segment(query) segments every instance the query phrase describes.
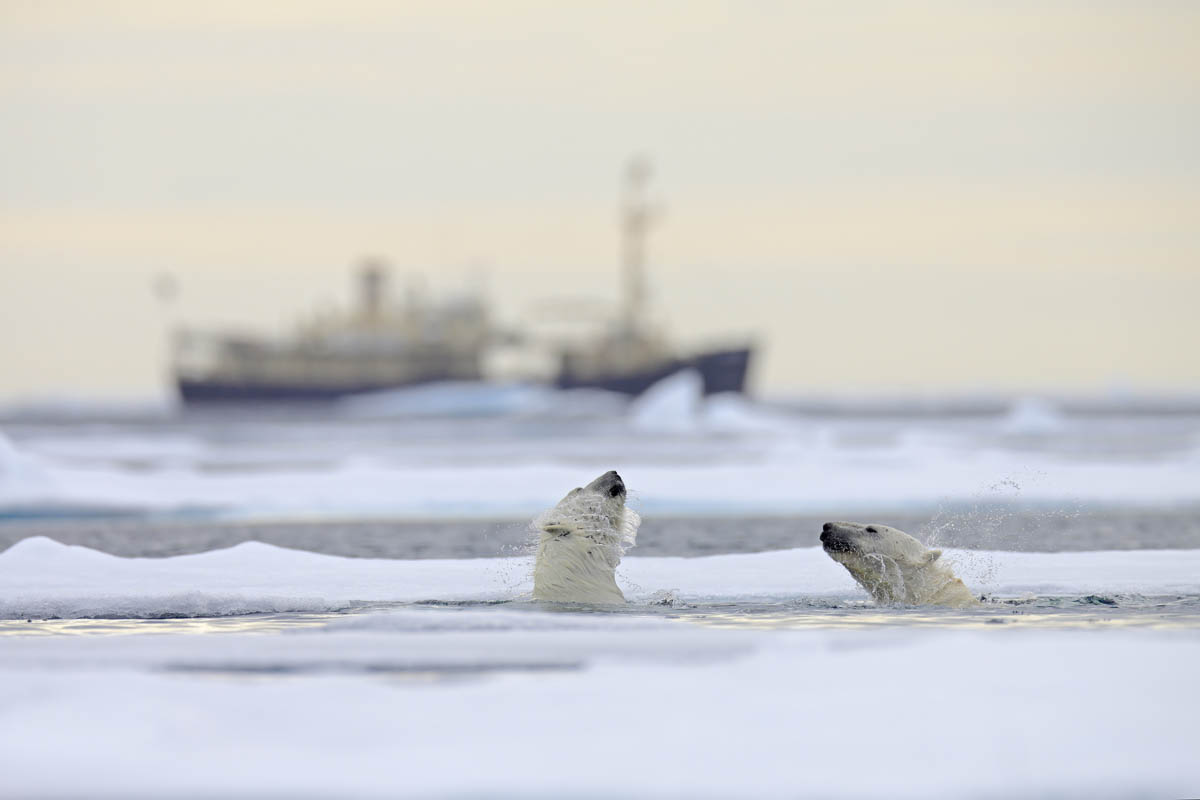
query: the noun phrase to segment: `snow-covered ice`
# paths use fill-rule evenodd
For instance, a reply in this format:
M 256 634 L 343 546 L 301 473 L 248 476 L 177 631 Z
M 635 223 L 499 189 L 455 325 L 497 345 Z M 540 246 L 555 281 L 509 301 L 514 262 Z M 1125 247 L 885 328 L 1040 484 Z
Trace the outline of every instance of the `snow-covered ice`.
M 395 560 L 343 558 L 249 542 L 222 550 L 168 558 L 122 558 L 33 536 L 0 553 L 0 619 L 44 618 L 217 616 L 256 613 L 337 611 L 381 603 L 500 601 L 526 598 L 532 586 L 530 558 Z M 973 590 L 1002 596 L 1071 595 L 1111 592 L 1149 595 L 1200 594 L 1200 550 L 1176 551 L 1165 550 L 1065 553 L 1016 553 L 946 549 L 946 556 Z M 689 558 L 628 556 L 617 571 L 626 596 L 643 603 L 669 591 L 681 602 L 799 597 L 865 597 L 846 572 L 816 547 L 782 551 Z
M 1022 400 L 1008 416 L 962 420 L 809 418 L 732 396 L 697 397 L 696 376 L 685 371 L 664 382 L 625 410 L 577 418 L 565 412 L 578 404 L 557 400 L 559 413 L 495 418 L 424 418 L 420 414 L 384 419 L 344 417 L 183 420 L 176 425 L 119 423 L 55 426 L 13 422 L 0 440 L 0 516 L 43 515 L 89 509 L 158 513 L 207 512 L 229 516 L 346 515 L 529 517 L 571 488 L 611 468 L 622 472 L 639 508 L 654 513 L 781 514 L 825 510 L 898 510 L 980 502 L 1017 502 L 1039 505 L 1186 505 L 1200 503 L 1200 420 L 1190 417 L 1066 417 L 1041 401 Z M 402 398 L 420 409 L 433 402 L 417 391 Z M 533 390 L 514 386 L 500 396 L 519 399 Z M 434 399 L 455 387 L 430 387 Z
M 535 797 L 1193 796 L 1200 779 L 1194 748 L 1200 639 L 1194 632 L 1106 631 L 727 631 L 609 616 L 598 630 L 570 629 L 578 615 L 542 614 L 563 627 L 504 632 L 369 626 L 364 631 L 314 627 L 289 635 L 246 634 L 22 637 L 5 641 L 0 673 L 0 766 L 6 795 L 118 797 L 210 796 Z M 451 618 L 463 612 L 431 608 L 414 614 Z
M 529 586 L 527 558 L 397 561 L 341 558 L 250 543 L 219 551 L 161 559 L 127 559 L 31 537 L 0 553 L 0 734 L 0 796 L 96 797 L 296 796 L 303 797 L 795 797 L 1192 796 L 1200 782 L 1194 729 L 1200 702 L 1194 666 L 1199 660 L 1200 550 L 1044 553 L 950 551 L 970 583 L 973 569 L 997 595 L 1102 593 L 1121 600 L 1069 627 L 1024 619 L 1024 606 L 999 604 L 920 627 L 901 609 L 874 609 L 845 573 L 817 548 L 697 558 L 626 558 L 619 569 L 634 601 L 626 612 L 599 613 L 543 607 L 519 599 Z M 1132 627 L 1122 593 L 1192 601 L 1191 615 Z M 822 613 L 820 597 L 830 602 L 820 626 L 773 625 L 751 613 L 754 602 L 787 606 L 794 622 Z M 161 616 L 233 615 L 195 626 Z M 40 622 L 46 616 L 142 619 Z M 869 629 L 839 625 L 866 616 L 880 623 Z M 672 590 L 673 603 L 660 606 L 661 590 Z
M 945 549 L 959 576 L 991 601 L 966 611 L 877 607 L 819 547 L 683 558 L 627 555 L 617 572 L 630 606 L 606 612 L 530 602 L 532 559 L 524 556 L 408 561 L 342 558 L 251 542 L 220 550 L 161 559 L 125 558 L 32 536 L 0 553 L 0 797 L 1010 797 L 1186 797 L 1199 795 L 1200 549 L 1036 553 Z M 371 398 L 341 407 L 339 418 L 8 422 L 0 446 L 0 524 L 19 531 L 29 517 L 62 515 L 56 526 L 94 510 L 144 514 L 144 536 L 172 535 L 153 515 L 299 518 L 318 526 L 327 516 L 479 519 L 526 518 L 607 469 L 619 468 L 639 512 L 699 514 L 737 526 L 738 515 L 804 512 L 856 519 L 860 510 L 969 509 L 963 524 L 987 517 L 989 504 L 1012 502 L 1067 513 L 1081 505 L 1176 509 L 1184 518 L 1200 499 L 1200 424 L 1195 418 L 1087 418 L 1028 401 L 1007 415 L 967 420 L 812 419 L 730 396 L 699 399 L 683 379 L 628 411 L 521 390 L 459 398 L 450 422 L 429 411 L 450 401 L 440 392 Z M 815 545 L 817 530 L 804 530 L 793 542 Z
M 952 454 L 916 435 L 896 447 L 855 451 L 814 441 L 724 444 L 724 459 L 713 463 L 707 450 L 660 462 L 621 454 L 616 443 L 596 448 L 597 452 L 564 460 L 554 457 L 558 442 L 497 463 L 419 464 L 365 456 L 304 468 L 218 470 L 175 462 L 150 470 L 71 462 L 43 463 L 38 474 L 15 473 L 0 485 L 0 509 L 103 507 L 163 512 L 184 509 L 204 509 L 233 514 L 367 514 L 469 516 L 530 516 L 565 491 L 615 466 L 624 475 L 640 508 L 661 513 L 794 513 L 820 509 L 901 509 L 975 500 L 991 486 L 1005 482 L 1021 485 L 1017 498 L 1026 503 L 1131 503 L 1175 505 L 1200 502 L 1200 453 L 1187 453 L 1157 460 L 1115 463 L 1023 456 L 1000 450 Z

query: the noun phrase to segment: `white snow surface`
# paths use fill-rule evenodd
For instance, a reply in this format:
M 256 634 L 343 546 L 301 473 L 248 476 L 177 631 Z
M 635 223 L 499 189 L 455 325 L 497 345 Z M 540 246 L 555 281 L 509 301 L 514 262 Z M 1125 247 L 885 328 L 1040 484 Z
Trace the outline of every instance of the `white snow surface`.
M 895 510 L 978 503 L 1175 505 L 1200 503 L 1200 427 L 1188 419 L 1059 420 L 1036 401 L 1018 405 L 1007 419 L 956 421 L 855 420 L 819 421 L 783 413 L 736 396 L 695 397 L 694 376 L 684 371 L 632 403 L 628 415 L 568 422 L 503 418 L 489 423 L 413 418 L 383 422 L 323 420 L 318 423 L 238 423 L 223 435 L 207 429 L 82 426 L 63 430 L 25 426 L 0 445 L 0 514 L 85 509 L 171 513 L 201 510 L 233 516 L 531 516 L 571 489 L 612 468 L 621 472 L 639 509 L 657 513 L 773 514 L 833 510 L 844 516 L 859 510 Z
M 549 414 L 554 413 L 566 414 L 621 410 L 625 398 L 606 393 L 584 392 L 565 393 L 543 386 L 516 383 L 498 384 L 471 382 L 443 382 L 428 385 L 381 391 L 350 396 L 337 403 L 338 414 L 354 419 L 377 419 L 427 417 L 435 418 Z
M 1190 623 L 1139 629 L 1108 623 L 1071 628 L 977 624 L 1005 618 L 1003 606 L 950 630 L 907 625 L 894 608 L 870 612 L 896 623 L 850 630 L 707 625 L 674 613 L 585 613 L 528 603 L 454 606 L 457 601 L 513 599 L 529 589 L 529 559 L 389 561 L 341 558 L 248 543 L 220 551 L 161 559 L 126 559 L 34 537 L 0 553 L 0 715 L 0 797 L 831 797 L 1194 797 L 1200 784 L 1195 723 L 1200 707 L 1200 631 Z M 818 547 L 776 552 L 696 558 L 625 558 L 620 569 L 636 607 L 668 588 L 685 601 L 821 596 L 867 598 Z M 965 577 L 986 576 L 991 590 L 1012 593 L 1200 593 L 1200 550 L 1042 554 L 947 551 Z M 22 616 L 147 617 L 286 611 L 329 612 L 362 604 L 354 613 L 263 615 L 205 620 L 21 621 Z M 442 605 L 386 605 L 418 600 L 443 600 Z
M 1200 782 L 1195 729 L 1200 636 L 1143 631 L 791 631 L 775 633 L 700 629 L 681 622 L 649 628 L 622 617 L 610 631 L 433 632 L 312 630 L 291 635 L 247 634 L 7 637 L 0 666 L 0 772 L 5 796 L 72 797 L 949 797 L 1193 797 Z M 475 675 L 452 671 L 475 658 L 499 669 Z M 424 615 L 450 617 L 461 612 L 429 609 Z
M 639 431 L 666 433 L 695 433 L 700 427 L 699 415 L 703 399 L 702 395 L 703 379 L 697 370 L 687 369 L 662 379 L 632 401 L 629 410 L 630 427 Z
M 1146 463 L 1063 462 L 1030 470 L 1027 462 L 1002 451 L 981 451 L 955 459 L 932 453 L 927 460 L 914 453 L 821 453 L 820 447 L 790 449 L 778 443 L 768 451 L 730 454 L 718 463 L 695 460 L 684 463 L 626 462 L 619 455 L 561 464 L 535 455 L 530 461 L 499 465 L 463 464 L 445 466 L 392 463 L 361 457 L 323 468 L 248 472 L 203 471 L 190 466 L 168 465 L 153 471 L 120 470 L 96 465 L 46 464 L 36 476 L 18 472 L 0 483 L 0 508 L 83 506 L 168 511 L 198 507 L 236 514 L 278 515 L 287 514 L 365 515 L 529 516 L 571 488 L 617 467 L 642 509 L 678 513 L 793 513 L 819 509 L 899 509 L 984 499 L 998 501 L 1108 503 L 1117 498 L 1126 503 L 1168 505 L 1200 502 L 1200 456 L 1192 455 Z M 988 486 L 1020 485 L 1015 496 L 988 495 Z M 914 441 L 906 449 L 921 449 Z
M 1015 401 L 1001 424 L 1001 430 L 1007 434 L 1017 436 L 1037 436 L 1051 434 L 1062 430 L 1066 424 L 1063 416 L 1053 404 L 1046 400 L 1034 397 L 1024 397 Z
M 532 559 L 524 557 L 454 560 L 393 560 L 344 558 L 249 542 L 218 551 L 166 558 L 122 558 L 36 536 L 19 542 L 0 555 L 0 619 L 45 618 L 140 618 L 231 615 L 296 611 L 336 611 L 380 603 L 495 601 L 527 598 L 532 586 Z M 1078 595 L 1096 593 L 1200 593 L 1200 550 L 1176 551 L 1159 550 L 1044 554 L 946 549 L 944 556 L 973 590 L 1000 595 Z M 681 601 L 822 596 L 865 597 L 847 573 L 816 547 L 780 551 L 687 558 L 626 556 L 618 570 L 618 583 L 634 603 L 652 602 L 667 590 Z
M 946 550 L 944 557 L 973 590 L 998 597 L 1116 595 L 1117 605 L 1032 606 L 999 603 L 957 613 L 874 607 L 845 571 L 816 548 L 694 558 L 624 557 L 617 574 L 630 608 L 602 613 L 532 603 L 532 558 L 400 561 L 341 558 L 252 543 L 197 555 L 133 560 L 32 537 L 0 553 L 0 798 L 392 797 L 823 797 L 1199 797 L 1200 631 L 1195 614 L 1170 611 L 1200 596 L 1200 550 L 1045 553 Z M 341 409 L 350 422 L 19 425 L 0 437 L 0 517 L 96 509 L 260 515 L 530 516 L 608 469 L 619 469 L 639 511 L 740 514 L 819 510 L 855 519 L 855 510 L 1000 502 L 1170 505 L 1200 501 L 1200 430 L 1192 420 L 1082 419 L 1027 401 L 1005 418 L 966 421 L 810 421 L 734 397 L 699 399 L 685 377 L 618 417 L 596 421 L 593 405 L 516 391 L 459 398 L 452 426 L 427 414 L 448 401 L 441 391 L 369 398 Z M 470 424 L 471 414 L 516 415 L 498 428 Z M 522 411 L 572 420 L 567 426 L 520 419 Z

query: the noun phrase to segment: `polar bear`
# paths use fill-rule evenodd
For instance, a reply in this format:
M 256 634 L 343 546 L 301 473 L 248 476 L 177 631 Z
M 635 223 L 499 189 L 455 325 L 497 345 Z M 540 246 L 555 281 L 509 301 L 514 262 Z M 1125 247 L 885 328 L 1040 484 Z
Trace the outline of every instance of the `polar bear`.
M 640 518 L 636 512 L 626 507 L 626 486 L 616 471 L 609 471 L 584 487 L 573 489 L 553 508 L 539 515 L 532 524 L 537 538 L 533 598 L 540 601 L 587 604 L 622 604 L 626 601 L 615 581 L 615 571 L 626 549 L 634 545 Z
M 819 538 L 825 551 L 832 559 L 845 566 L 855 580 L 880 604 L 936 605 L 955 607 L 964 607 L 978 604 L 978 600 L 953 573 L 949 566 L 940 562 L 941 550 L 929 550 L 912 536 L 890 526 L 845 522 L 826 522 Z

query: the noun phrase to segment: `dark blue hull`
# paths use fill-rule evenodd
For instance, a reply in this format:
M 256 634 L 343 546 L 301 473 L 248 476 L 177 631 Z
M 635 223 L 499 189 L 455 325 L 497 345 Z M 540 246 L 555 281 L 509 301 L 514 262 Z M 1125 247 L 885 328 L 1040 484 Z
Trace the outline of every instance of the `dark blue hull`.
M 562 389 L 585 388 L 595 388 L 632 395 L 638 395 L 663 378 L 685 369 L 695 369 L 701 376 L 704 394 L 709 395 L 724 392 L 743 392 L 752 350 L 748 348 L 737 348 L 726 350 L 706 352 L 690 358 L 673 360 L 652 369 L 638 372 L 584 377 L 576 376 L 565 370 L 558 377 L 556 385 Z
M 432 378 L 399 384 L 380 384 L 368 383 L 335 385 L 250 383 L 215 380 L 179 378 L 177 383 L 181 397 L 186 405 L 204 405 L 217 404 L 244 405 L 290 403 L 312 403 L 331 402 L 348 396 L 438 382 L 450 378 Z
M 351 395 L 429 384 L 453 379 L 449 376 L 431 376 L 400 384 L 379 384 L 373 383 L 330 385 L 268 383 L 179 378 L 177 382 L 181 397 L 186 405 L 247 405 L 330 402 Z M 557 376 L 556 385 L 560 388 L 595 388 L 636 396 L 658 381 L 684 369 L 697 369 L 702 379 L 705 394 L 743 391 L 751 353 L 749 347 L 703 353 L 691 358 L 673 360 L 646 371 L 580 378 L 565 372 Z

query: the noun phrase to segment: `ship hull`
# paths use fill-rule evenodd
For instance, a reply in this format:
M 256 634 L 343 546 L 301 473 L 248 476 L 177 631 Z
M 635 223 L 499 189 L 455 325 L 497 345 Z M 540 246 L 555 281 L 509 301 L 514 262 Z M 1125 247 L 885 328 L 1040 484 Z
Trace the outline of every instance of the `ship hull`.
M 177 383 L 182 400 L 189 406 L 285 404 L 331 402 L 352 395 L 424 385 L 454 378 L 447 376 L 427 377 L 403 383 L 372 383 L 329 385 L 230 381 L 179 377 Z M 751 353 L 748 347 L 702 353 L 690 358 L 672 360 L 650 369 L 629 373 L 579 377 L 564 372 L 557 377 L 555 385 L 561 389 L 594 388 L 630 395 L 638 395 L 660 380 L 685 369 L 694 369 L 700 374 L 705 395 L 723 392 L 743 392 Z
M 411 381 L 407 383 L 322 385 L 316 384 L 274 384 L 262 382 L 245 383 L 231 381 L 179 378 L 177 382 L 180 396 L 185 404 L 190 406 L 213 405 L 244 405 L 322 403 L 332 402 L 348 396 L 421 385 L 451 379 L 449 375 L 445 378 L 431 378 Z
M 695 369 L 702 379 L 704 395 L 709 395 L 724 392 L 744 392 L 746 377 L 752 352 L 751 348 L 734 348 L 725 350 L 704 352 L 690 358 L 674 359 L 650 369 L 637 372 L 581 377 L 565 372 L 559 375 L 556 384 L 561 389 L 594 388 L 631 395 L 639 395 L 659 380 L 686 369 Z

